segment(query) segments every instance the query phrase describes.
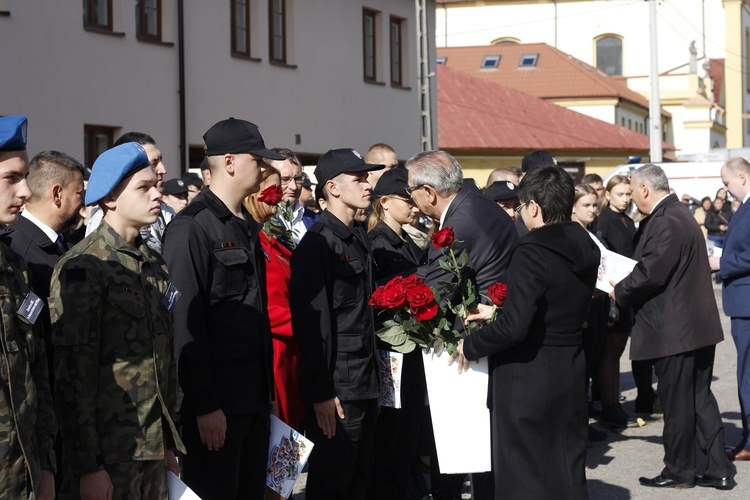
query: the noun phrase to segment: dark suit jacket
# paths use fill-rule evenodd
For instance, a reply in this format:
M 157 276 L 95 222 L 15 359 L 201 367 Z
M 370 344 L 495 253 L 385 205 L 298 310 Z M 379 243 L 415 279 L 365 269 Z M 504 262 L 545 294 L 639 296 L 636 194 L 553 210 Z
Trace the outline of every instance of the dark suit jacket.
M 750 210 L 749 203 L 743 203 L 732 218 L 725 236 L 723 251 L 720 261 L 721 267 L 720 271 L 723 281 L 723 308 L 726 315 L 732 317 L 750 317 Z
M 486 293 L 487 287 L 496 282 L 503 280 L 512 249 L 518 240 L 516 228 L 511 218 L 492 200 L 467 189 L 461 189 L 450 204 L 442 228 L 452 227 L 457 241 L 454 246 L 457 256 L 465 247 L 468 251 L 469 259 L 465 272 L 466 276 L 474 279 L 480 293 Z M 451 281 L 454 276 L 440 267 L 439 261 L 445 258 L 442 250 L 429 245 L 427 263 L 419 269 L 417 274 L 425 279 L 426 285 L 441 289 L 440 281 Z
M 3 229 L 0 235 L 0 240 L 12 249 L 27 265 L 31 274 L 31 282 L 32 290 L 43 300 L 45 305 L 39 317 L 45 341 L 46 351 L 48 356 L 49 366 L 51 368 L 54 352 L 51 342 L 51 324 L 49 308 L 47 304 L 50 291 L 50 284 L 55 264 L 62 254 L 55 243 L 37 226 L 24 216 L 19 215 L 18 219 L 14 224 Z M 55 372 L 50 369 L 50 376 Z
M 632 272 L 615 287 L 616 302 L 623 307 L 631 306 L 635 308 L 635 324 L 631 333 L 631 360 L 655 359 L 687 352 L 718 343 L 724 339 L 716 304 L 714 299 L 705 241 L 698 225 L 689 209 L 681 203 L 675 195 L 669 195 L 656 206 L 651 214 L 641 222 L 635 238 L 636 244 L 634 259 L 638 261 Z

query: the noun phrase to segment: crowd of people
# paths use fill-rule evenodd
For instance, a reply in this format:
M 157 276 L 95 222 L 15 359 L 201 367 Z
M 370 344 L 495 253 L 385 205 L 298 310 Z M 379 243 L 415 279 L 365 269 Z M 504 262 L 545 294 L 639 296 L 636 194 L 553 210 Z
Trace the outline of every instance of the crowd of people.
M 0 117 L 0 235 L 2 326 L 0 438 L 6 466 L 0 468 L 0 498 L 167 499 L 167 470 L 177 475 L 202 499 L 280 498 L 265 486 L 271 413 L 313 441 L 305 492 L 306 499 L 460 499 L 464 476 L 442 474 L 434 443 L 422 356 L 418 349 L 404 356 L 399 409 L 378 406 L 381 384 L 377 350 L 390 348 L 374 334 L 390 318 L 368 305 L 375 286 L 408 274 L 434 289 L 456 277 L 444 266 L 442 249 L 430 244 L 430 233 L 452 227 L 458 251 L 467 249 L 464 277 L 483 295 L 492 283 L 507 283 L 507 299 L 499 316 L 486 304 L 453 322 L 481 321 L 482 327 L 460 341 L 455 361 L 459 375 L 478 358 L 489 357 L 492 472 L 471 474 L 474 499 L 587 498 L 585 467 L 587 441 L 602 439 L 601 432 L 587 425 L 592 414 L 616 430 L 633 424 L 619 402 L 619 360 L 630 338 L 637 413 L 664 412 L 664 470 L 639 482 L 657 488 L 734 487 L 729 460 L 750 460 L 750 340 L 745 290 L 750 278 L 745 207 L 750 191 L 750 162 L 735 157 L 722 168 L 723 192 L 742 202 L 733 214 L 730 204 L 705 198 L 692 214 L 670 190 L 662 168 L 648 164 L 627 177 L 586 176 L 578 186 L 545 150 L 528 153 L 520 166 L 494 170 L 482 191 L 450 154 L 438 151 L 419 152 L 401 166 L 392 147 L 376 143 L 364 157 L 352 149 L 332 149 L 321 156 L 315 169 L 315 189 L 293 150 L 267 147 L 256 124 L 231 117 L 208 128 L 201 174 L 166 180 L 167 169 L 153 136 L 136 131 L 124 134 L 87 169 L 68 154 L 47 149 L 28 159 L 26 117 Z M 695 298 L 712 295 L 711 271 L 724 280 L 724 306 L 737 347 L 743 440 L 727 452 L 719 409 L 710 389 L 715 345 L 723 339 L 716 303 Z M 609 295 L 595 289 L 603 252 L 610 250 L 638 262 Z M 706 454 L 708 464 L 701 475 L 696 470 L 694 444 Z M 722 254 L 709 257 L 700 221 Z M 441 295 L 441 306 L 458 299 Z

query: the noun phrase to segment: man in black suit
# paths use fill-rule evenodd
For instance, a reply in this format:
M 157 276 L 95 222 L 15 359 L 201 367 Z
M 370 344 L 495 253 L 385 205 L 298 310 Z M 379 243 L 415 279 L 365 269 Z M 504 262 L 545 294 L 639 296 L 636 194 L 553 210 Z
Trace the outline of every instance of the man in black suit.
M 636 316 L 631 336 L 631 360 L 651 360 L 658 376 L 658 392 L 664 411 L 663 443 L 665 451 L 663 472 L 653 478 L 640 477 L 640 483 L 645 486 L 664 488 L 690 488 L 695 485 L 725 489 L 733 488 L 730 465 L 724 451 L 724 431 L 718 406 L 710 389 L 716 344 L 724 339 L 713 291 L 705 243 L 702 234 L 691 213 L 675 195 L 670 195 L 667 177 L 657 165 L 647 165 L 635 171 L 631 179 L 632 197 L 640 212 L 647 215 L 641 222 L 635 238 L 636 246 L 634 257 L 638 262 L 631 273 L 616 285 L 611 295 L 621 307 L 634 307 Z M 695 441 L 707 456 L 708 462 L 704 475 L 696 478 Z
M 463 176 L 461 166 L 451 155 L 440 151 L 428 151 L 416 155 L 407 161 L 406 166 L 409 171 L 407 190 L 423 214 L 432 218 L 438 229 L 452 227 L 455 235 L 457 255 L 464 247 L 468 252 L 468 263 L 464 271 L 467 278 L 474 280 L 478 293 L 486 293 L 488 286 L 503 280 L 511 251 L 518 239 L 517 231 L 511 218 L 492 200 L 463 186 Z M 427 264 L 419 268 L 417 274 L 425 279 L 426 285 L 441 288 L 440 281 L 453 281 L 454 275 L 440 266 L 440 260 L 445 257 L 440 249 L 429 245 Z M 456 492 L 455 482 L 448 476 L 433 477 L 433 496 L 440 499 L 460 498 L 460 492 Z M 475 476 L 475 498 L 493 498 L 492 478 L 489 473 Z M 447 296 L 440 300 L 450 300 Z

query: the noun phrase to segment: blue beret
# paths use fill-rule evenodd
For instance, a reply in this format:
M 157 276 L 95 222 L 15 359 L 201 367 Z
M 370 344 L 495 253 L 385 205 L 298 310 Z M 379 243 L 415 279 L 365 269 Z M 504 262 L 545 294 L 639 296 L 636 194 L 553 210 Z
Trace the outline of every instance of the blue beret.
M 125 178 L 150 165 L 149 160 L 143 145 L 131 142 L 122 144 L 104 152 L 98 157 L 93 165 L 85 195 L 85 204 L 90 205 L 99 201 L 113 191 L 116 186 Z
M 0 152 L 5 151 L 22 151 L 26 149 L 27 137 L 27 118 L 24 116 L 6 116 L 0 118 Z

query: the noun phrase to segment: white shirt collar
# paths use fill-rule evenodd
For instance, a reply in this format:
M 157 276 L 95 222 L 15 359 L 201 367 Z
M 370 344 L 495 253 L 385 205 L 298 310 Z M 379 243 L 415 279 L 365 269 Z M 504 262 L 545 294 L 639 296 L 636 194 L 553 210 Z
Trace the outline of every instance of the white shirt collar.
M 21 216 L 25 217 L 34 224 L 45 233 L 50 240 L 54 243 L 56 242 L 58 237 L 58 233 L 42 222 L 31 213 L 29 211 L 27 207 L 21 212 Z
M 443 229 L 443 224 L 447 213 L 450 206 L 454 200 L 457 194 L 456 192 L 447 204 L 445 208 L 441 214 L 439 221 L 439 229 Z
M 743 204 L 747 202 L 750 197 L 750 190 L 745 196 L 743 199 L 742 204 L 743 202 Z
M 660 198 L 652 208 L 652 209 L 649 214 L 649 215 L 652 214 L 655 209 L 666 197 L 670 195 L 670 193 L 667 193 L 667 194 Z

